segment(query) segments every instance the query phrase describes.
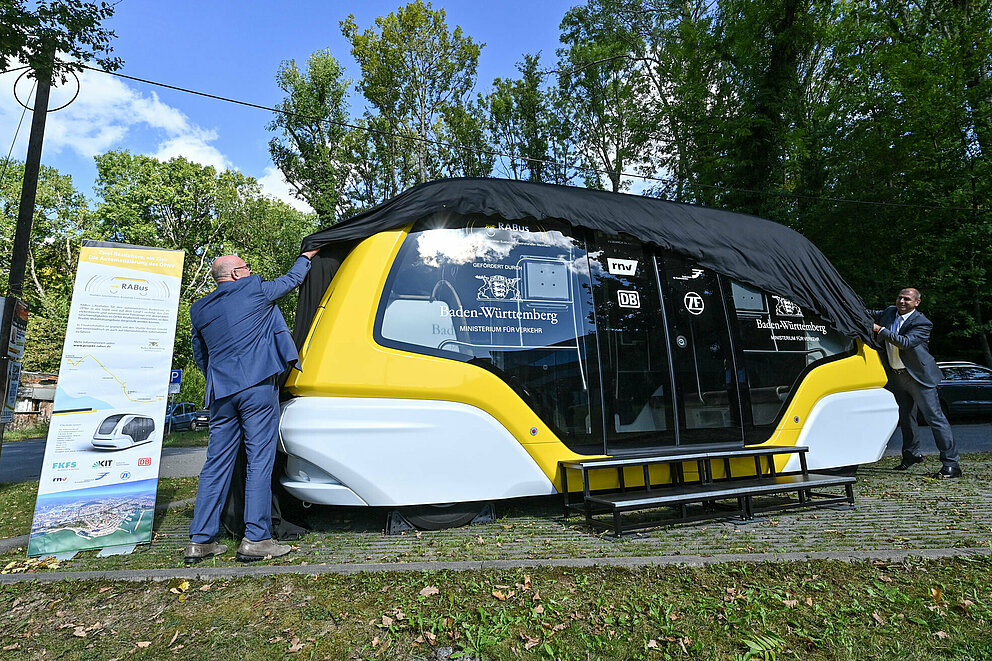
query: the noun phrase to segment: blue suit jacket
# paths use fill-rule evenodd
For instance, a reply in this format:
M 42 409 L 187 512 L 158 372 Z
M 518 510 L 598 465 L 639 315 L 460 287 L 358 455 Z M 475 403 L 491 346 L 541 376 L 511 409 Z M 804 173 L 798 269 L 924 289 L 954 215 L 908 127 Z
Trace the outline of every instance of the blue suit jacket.
M 290 366 L 299 368 L 299 357 L 289 329 L 275 302 L 301 284 L 310 268 L 310 260 L 300 256 L 287 274 L 272 281 L 265 281 L 257 275 L 219 283 L 214 291 L 196 301 L 190 308 L 192 327 L 192 345 L 194 360 L 206 377 L 206 403 L 209 407 L 215 400 L 229 396 L 283 372 Z
M 889 329 L 898 314 L 896 306 L 891 306 L 883 310 L 869 311 L 876 323 L 884 328 L 878 332 L 878 337 L 899 349 L 899 355 L 908 372 L 916 381 L 925 386 L 934 387 L 942 380 L 942 374 L 934 358 L 928 351 L 928 342 L 933 326 L 932 322 L 916 309 L 903 323 L 898 334 L 892 333 Z M 891 370 L 888 358 L 888 352 L 883 349 L 880 353 L 887 371 Z

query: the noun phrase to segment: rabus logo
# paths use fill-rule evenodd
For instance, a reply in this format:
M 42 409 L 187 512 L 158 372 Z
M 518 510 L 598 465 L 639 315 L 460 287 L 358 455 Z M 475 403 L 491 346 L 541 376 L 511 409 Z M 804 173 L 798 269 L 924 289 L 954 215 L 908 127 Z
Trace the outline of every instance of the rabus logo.
M 618 303 L 620 307 L 627 308 L 640 308 L 638 291 L 618 290 Z

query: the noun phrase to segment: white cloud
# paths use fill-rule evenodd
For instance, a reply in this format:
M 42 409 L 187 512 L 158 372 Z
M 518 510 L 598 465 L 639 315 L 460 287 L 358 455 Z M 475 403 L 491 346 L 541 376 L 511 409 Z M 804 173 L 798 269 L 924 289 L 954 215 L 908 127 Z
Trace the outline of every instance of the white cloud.
M 286 181 L 281 172 L 274 166 L 270 165 L 265 170 L 263 176 L 258 179 L 258 183 L 265 194 L 275 198 L 304 213 L 313 213 L 314 211 L 309 204 L 293 195 L 291 187 Z
M 44 152 L 56 155 L 67 149 L 86 159 L 113 149 L 124 149 L 165 159 L 181 156 L 198 163 L 224 169 L 232 166 L 227 158 L 212 144 L 218 135 L 195 124 L 181 111 L 161 101 L 156 92 L 145 93 L 118 78 L 98 72 L 84 71 L 79 74 L 79 93 L 74 101 L 64 109 L 48 114 Z M 0 74 L 0 135 L 12 136 L 23 111 L 11 91 L 20 72 Z M 69 101 L 77 89 L 75 80 L 70 78 L 66 85 L 53 88 L 50 107 L 55 108 Z M 27 115 L 19 133 L 15 153 L 24 153 L 31 117 Z M 17 85 L 17 95 L 26 102 L 33 84 L 25 76 Z

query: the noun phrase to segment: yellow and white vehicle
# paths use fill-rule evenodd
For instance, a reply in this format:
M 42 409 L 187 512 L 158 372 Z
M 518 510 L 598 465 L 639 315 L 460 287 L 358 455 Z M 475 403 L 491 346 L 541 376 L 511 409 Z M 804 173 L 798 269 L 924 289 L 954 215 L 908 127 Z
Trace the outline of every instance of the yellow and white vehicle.
M 322 248 L 301 294 L 296 330 L 303 371 L 290 374 L 282 415 L 280 449 L 289 457 L 281 482 L 292 495 L 309 503 L 352 506 L 410 506 L 493 500 L 556 493 L 561 485 L 558 461 L 583 457 L 634 454 L 687 446 L 806 445 L 810 471 L 878 461 L 896 424 L 897 410 L 877 352 L 864 344 L 870 328 L 863 306 L 816 248 L 788 228 L 752 217 L 639 197 L 510 181 L 452 180 L 425 184 L 369 212 L 305 239 L 304 248 Z

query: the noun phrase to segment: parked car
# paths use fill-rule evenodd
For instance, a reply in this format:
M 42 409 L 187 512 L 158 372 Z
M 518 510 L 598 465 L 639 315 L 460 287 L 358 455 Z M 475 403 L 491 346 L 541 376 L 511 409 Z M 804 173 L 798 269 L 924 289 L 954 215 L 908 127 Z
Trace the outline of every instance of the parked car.
M 209 423 L 210 415 L 208 410 L 196 410 L 190 422 L 190 431 L 196 431 L 209 428 Z
M 937 387 L 942 408 L 949 418 L 982 417 L 992 416 L 992 369 L 971 362 L 959 361 L 937 362 L 944 378 Z
M 166 428 L 175 431 L 179 431 L 187 429 L 195 431 L 195 430 L 208 427 L 209 413 L 201 410 L 192 402 L 180 402 L 172 405 L 167 411 L 165 422 Z

